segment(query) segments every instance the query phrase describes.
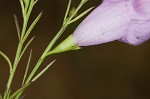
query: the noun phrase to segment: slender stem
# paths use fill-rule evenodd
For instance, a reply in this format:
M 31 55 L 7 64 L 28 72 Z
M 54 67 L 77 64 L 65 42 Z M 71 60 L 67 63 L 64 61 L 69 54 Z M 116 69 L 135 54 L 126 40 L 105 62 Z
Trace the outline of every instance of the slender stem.
M 34 75 L 41 65 L 44 60 L 47 56 L 46 54 L 51 50 L 53 46 L 56 42 L 60 36 L 61 36 L 68 26 L 70 21 L 72 20 L 77 13 L 78 11 L 83 5 L 87 0 L 82 0 L 78 7 L 77 7 L 75 11 L 62 26 L 60 30 L 59 31 L 51 41 L 48 45 L 47 47 L 39 59 L 35 66 L 31 72 L 29 76 L 25 82 L 25 84 L 29 83 L 32 79 Z M 28 20 L 28 14 L 29 16 L 32 9 L 32 8 L 31 6 L 31 10 L 29 6 L 29 8 L 28 12 L 30 13 L 27 14 L 27 18 L 25 21 L 24 19 L 23 31 L 22 29 L 21 39 L 22 37 L 21 42 L 23 38 L 27 27 Z M 18 48 L 17 52 L 18 52 L 16 55 L 16 61 L 14 62 L 14 66 L 13 70 L 15 71 L 17 67 L 18 61 L 18 55 L 20 55 L 21 51 L 20 49 L 22 49 L 22 45 L 18 46 Z M 8 83 L 8 88 L 9 90 L 12 80 L 13 80 L 14 72 L 13 72 L 10 77 L 10 83 Z M 19 93 L 15 98 L 16 99 L 18 99 L 20 95 L 21 95 L 23 91 Z M 30 0 L 33 1 L 35 0 Z
M 27 79 L 25 83 L 26 84 L 30 82 L 35 73 L 38 69 L 46 57 L 46 55 L 52 47 L 53 45 L 56 41 L 60 35 L 61 34 L 64 32 L 67 27 L 68 26 L 63 26 L 60 30 L 52 40 L 47 47 L 40 58 L 39 59 L 32 71 L 28 78 Z M 18 99 L 22 93 L 23 91 L 19 94 L 18 94 L 16 98 L 14 99 Z
M 26 32 L 27 28 L 28 21 L 32 10 L 34 5 L 34 0 L 31 0 L 30 3 L 29 10 L 28 8 L 26 5 L 25 9 L 22 1 L 23 0 L 20 0 L 21 8 L 22 8 L 23 18 L 24 19 L 23 22 L 22 30 L 21 34 L 21 38 L 18 44 L 18 46 L 14 62 L 13 66 L 12 71 L 9 76 L 8 81 L 6 87 L 6 89 L 4 95 L 4 99 L 5 99 L 9 91 L 14 77 L 16 69 L 17 69 L 18 64 L 20 60 L 21 59 L 19 59 L 21 54 L 23 45 L 23 41 L 22 41 Z M 27 8 L 28 10 L 27 12 Z
M 76 9 L 74 13 L 71 15 L 67 21 L 68 22 L 65 22 L 59 31 L 51 41 L 45 50 L 42 55 L 39 59 L 37 63 L 33 69 L 31 73 L 26 81 L 26 83 L 30 82 L 30 81 L 34 75 L 35 73 L 38 69 L 46 57 L 48 55 L 46 55 L 51 49 L 58 39 L 63 33 L 65 31 L 69 24 L 68 23 L 72 20 L 79 10 L 87 1 L 88 0 L 82 0 L 79 5 Z
M 28 78 L 27 79 L 25 83 L 26 84 L 30 82 L 35 73 L 38 69 L 46 57 L 48 55 L 46 55 L 49 51 L 49 49 L 50 51 L 52 47 L 57 40 L 60 36 L 60 34 L 62 34 L 64 32 L 68 25 L 64 25 L 66 26 L 62 26 L 62 27 L 56 35 L 49 44 L 45 50 L 42 55 L 39 59 L 32 71 Z M 22 93 L 23 91 L 19 94 L 18 94 L 16 98 L 14 99 L 18 99 Z
M 27 28 L 28 18 L 25 17 L 24 19 L 22 32 L 21 33 L 21 41 L 23 38 Z
M 28 10 L 24 16 L 23 15 L 24 20 L 23 25 L 21 36 L 21 41 L 23 39 L 26 32 L 28 21 L 33 8 L 34 4 L 34 0 L 31 0 L 30 3 L 29 9 Z
M 16 54 L 15 59 L 13 66 L 13 70 L 12 70 L 8 79 L 7 86 L 6 84 L 6 89 L 4 95 L 4 99 L 5 99 L 5 98 L 7 95 L 10 89 L 10 87 L 12 83 L 16 69 L 18 65 L 19 60 L 18 62 L 18 60 L 21 52 L 22 46 L 23 45 L 19 42 Z
M 30 80 L 31 80 L 35 73 L 42 63 L 46 57 L 46 55 L 49 51 L 49 49 L 50 51 L 52 47 L 57 40 L 60 36 L 60 34 L 62 34 L 65 30 L 67 27 L 68 26 L 63 26 L 60 30 L 52 40 L 50 44 L 49 42 L 49 44 L 45 50 L 42 55 L 39 59 L 37 63 L 31 73 L 26 81 L 27 84 Z
M 28 17 L 24 16 L 23 15 L 24 20 L 21 34 L 21 40 L 19 41 L 17 50 L 14 63 L 13 65 L 13 69 L 12 72 L 11 72 L 9 77 L 8 80 L 6 87 L 6 89 L 4 95 L 4 99 L 5 99 L 6 95 L 7 97 L 8 92 L 10 89 L 14 76 L 16 70 L 19 62 L 19 58 L 21 54 L 23 45 L 21 44 L 23 44 L 22 41 L 23 38 L 26 31 L 29 18 L 29 16 Z M 31 12 L 29 12 L 28 15 L 30 15 Z M 32 6 L 31 10 L 33 8 Z

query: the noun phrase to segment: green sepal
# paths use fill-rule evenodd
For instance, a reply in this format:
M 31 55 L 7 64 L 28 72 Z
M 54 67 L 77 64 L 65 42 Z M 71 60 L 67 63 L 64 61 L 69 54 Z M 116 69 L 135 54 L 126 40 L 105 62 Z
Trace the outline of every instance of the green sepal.
M 72 41 L 72 35 L 71 35 L 68 37 L 56 47 L 51 51 L 47 53 L 47 56 L 53 54 L 60 53 L 68 51 L 81 49 L 81 47 L 80 47 Z

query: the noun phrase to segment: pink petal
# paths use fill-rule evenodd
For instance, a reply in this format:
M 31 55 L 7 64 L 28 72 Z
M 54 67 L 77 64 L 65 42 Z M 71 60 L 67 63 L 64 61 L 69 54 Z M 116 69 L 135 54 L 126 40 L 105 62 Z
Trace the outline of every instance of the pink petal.
M 136 20 L 132 20 L 131 24 L 130 24 L 128 29 L 126 30 L 128 30 L 126 34 L 125 36 L 124 34 L 123 38 L 122 36 L 120 40 L 127 43 L 134 45 L 138 45 L 144 42 L 150 38 L 150 20 L 146 21 L 148 20 L 144 21 Z
M 140 19 L 141 20 L 146 20 L 150 19 L 150 0 L 134 0 L 132 1 L 133 3 L 133 7 L 135 11 L 137 14 L 136 18 Z
M 150 38 L 150 0 L 104 0 L 104 2 L 93 11 L 89 14 L 89 15 L 77 28 L 73 34 L 73 42 L 79 46 L 88 46 L 93 45 L 100 44 L 112 41 L 117 40 L 128 43 L 134 45 L 138 45 L 144 42 Z
M 128 2 L 117 2 L 119 3 L 114 2 L 108 3 L 110 2 L 104 2 L 106 3 L 102 3 L 102 5 L 98 6 L 85 20 L 81 23 L 75 31 L 73 35 L 73 41 L 80 46 L 86 46 L 100 44 L 108 42 L 119 39 L 120 38 L 124 35 L 125 35 L 126 31 L 125 29 L 127 28 L 130 21 L 130 19 L 128 11 L 129 11 Z

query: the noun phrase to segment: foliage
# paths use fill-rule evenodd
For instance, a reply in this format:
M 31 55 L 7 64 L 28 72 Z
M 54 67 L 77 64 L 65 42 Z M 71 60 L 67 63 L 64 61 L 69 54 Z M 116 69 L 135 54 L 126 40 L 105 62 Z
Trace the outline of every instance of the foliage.
M 38 0 L 19 0 L 21 5 L 23 21 L 22 27 L 21 29 L 16 15 L 14 15 L 14 18 L 16 26 L 19 43 L 18 41 L 18 47 L 16 51 L 16 55 L 13 64 L 12 63 L 8 57 L 1 51 L 0 50 L 0 55 L 6 60 L 9 66 L 10 72 L 10 73 L 6 87 L 3 97 L 2 95 L 0 95 L 0 99 L 19 99 L 19 98 L 26 88 L 28 87 L 40 77 L 46 72 L 55 61 L 55 60 L 51 62 L 40 72 L 36 75 L 35 74 L 41 65 L 45 58 L 51 55 L 50 53 L 52 49 L 53 46 L 66 29 L 69 25 L 73 23 L 82 17 L 89 12 L 92 8 L 89 9 L 79 15 L 77 14 L 78 12 L 81 8 L 87 1 L 88 0 L 81 0 L 80 4 L 75 8 L 72 10 L 70 10 L 71 4 L 71 0 L 69 0 L 68 6 L 66 12 L 63 22 L 62 26 L 58 32 L 51 41 L 39 59 L 34 67 L 30 73 L 28 72 L 32 56 L 32 49 L 31 51 L 29 55 L 29 56 L 25 71 L 23 78 L 22 85 L 18 90 L 13 93 L 11 92 L 11 88 L 15 73 L 19 63 L 25 52 L 30 44 L 31 44 L 35 37 L 32 37 L 28 42 L 27 40 L 33 29 L 37 23 L 40 19 L 43 13 L 41 11 L 39 14 L 31 24 L 29 24 L 28 23 L 32 11 Z M 27 26 L 29 25 L 29 29 Z M 25 43 L 26 42 L 28 43 Z

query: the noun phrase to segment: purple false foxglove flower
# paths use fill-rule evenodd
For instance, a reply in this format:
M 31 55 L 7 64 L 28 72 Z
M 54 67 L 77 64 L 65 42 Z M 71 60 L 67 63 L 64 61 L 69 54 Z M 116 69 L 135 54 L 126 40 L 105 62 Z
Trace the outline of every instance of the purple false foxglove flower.
M 117 40 L 128 43 L 134 45 L 138 45 L 142 43 L 150 38 L 150 0 L 104 0 L 102 4 L 99 6 L 86 18 L 85 19 L 77 28 L 73 34 L 73 42 L 79 46 L 88 46 L 93 45 L 100 44 L 112 41 Z
M 150 38 L 150 0 L 104 0 L 100 6 L 99 6 L 89 14 L 77 28 L 74 32 L 73 35 L 69 36 L 66 40 L 56 47 L 57 51 L 55 52 L 61 52 L 65 51 L 79 49 L 78 45 L 79 46 L 87 46 L 100 44 L 117 40 L 133 45 L 138 45 L 142 43 Z

